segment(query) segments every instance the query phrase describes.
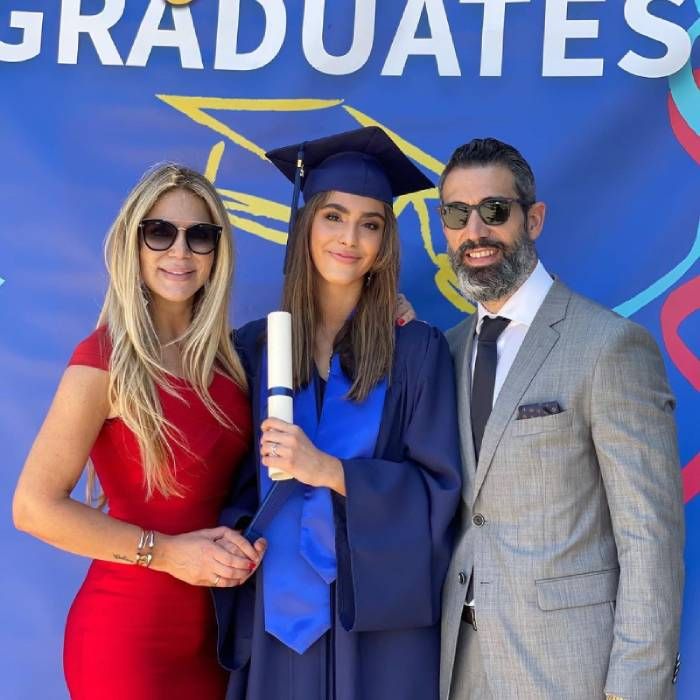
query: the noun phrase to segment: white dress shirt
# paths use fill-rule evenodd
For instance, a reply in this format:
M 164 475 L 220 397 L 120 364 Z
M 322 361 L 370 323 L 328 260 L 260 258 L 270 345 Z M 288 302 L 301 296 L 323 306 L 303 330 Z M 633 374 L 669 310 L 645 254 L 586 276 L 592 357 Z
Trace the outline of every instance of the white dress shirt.
M 478 319 L 476 329 L 477 337 L 480 330 L 483 319 L 486 315 L 494 318 L 498 316 L 510 319 L 510 323 L 500 335 L 497 342 L 497 365 L 493 397 L 494 403 L 536 314 L 553 284 L 553 280 L 539 260 L 536 266 L 528 278 L 506 302 L 497 314 L 492 314 L 480 302 L 477 306 Z M 472 365 L 471 370 L 473 375 L 478 345 L 475 341 L 473 345 Z

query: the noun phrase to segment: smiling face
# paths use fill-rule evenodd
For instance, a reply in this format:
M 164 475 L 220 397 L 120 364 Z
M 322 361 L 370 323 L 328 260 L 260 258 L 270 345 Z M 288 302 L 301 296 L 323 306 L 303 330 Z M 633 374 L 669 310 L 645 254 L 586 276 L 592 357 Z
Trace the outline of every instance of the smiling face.
M 372 198 L 334 191 L 330 193 L 325 204 L 316 211 L 311 227 L 309 246 L 312 261 L 321 280 L 328 284 L 344 286 L 359 294 L 367 274 L 371 270 L 380 250 L 386 224 L 384 203 Z
M 141 241 L 139 253 L 141 276 L 151 295 L 152 301 L 157 304 L 191 305 L 195 294 L 209 278 L 214 263 L 215 251 L 205 255 L 192 253 L 187 245 L 184 228 L 196 223 L 213 223 L 210 213 L 205 201 L 187 189 L 177 188 L 163 193 L 146 215 L 145 219 L 160 219 L 171 222 L 180 229 L 173 245 L 165 251 L 153 251 Z
M 497 225 L 487 225 L 476 210 L 472 210 L 465 225 L 458 229 L 450 229 L 443 225 L 443 231 L 447 240 L 450 257 L 462 291 L 467 298 L 498 308 L 512 295 L 531 273 L 537 262 L 534 242 L 541 232 L 544 219 L 545 205 L 539 201 L 525 209 L 522 204 L 513 201 L 507 221 Z M 499 165 L 454 168 L 447 176 L 443 184 L 441 197 L 443 204 L 458 203 L 476 205 L 488 198 L 518 199 L 513 175 L 507 167 Z

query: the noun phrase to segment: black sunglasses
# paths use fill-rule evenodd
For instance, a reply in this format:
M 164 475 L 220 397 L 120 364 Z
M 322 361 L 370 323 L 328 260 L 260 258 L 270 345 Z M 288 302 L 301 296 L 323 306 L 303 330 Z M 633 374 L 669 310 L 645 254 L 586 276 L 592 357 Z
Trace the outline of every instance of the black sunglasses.
M 169 249 L 174 243 L 177 237 L 179 228 L 171 222 L 159 219 L 147 219 L 140 222 L 139 229 L 143 242 L 149 249 L 160 252 Z M 209 223 L 198 223 L 184 228 L 186 244 L 192 253 L 203 255 L 211 253 L 217 247 L 222 230 L 221 226 Z
M 512 203 L 518 203 L 525 209 L 528 205 L 525 201 L 515 198 L 488 197 L 474 205 L 458 202 L 447 203 L 439 205 L 438 210 L 444 226 L 449 229 L 462 229 L 467 225 L 471 211 L 476 210 L 484 224 L 491 226 L 504 224 L 509 219 Z

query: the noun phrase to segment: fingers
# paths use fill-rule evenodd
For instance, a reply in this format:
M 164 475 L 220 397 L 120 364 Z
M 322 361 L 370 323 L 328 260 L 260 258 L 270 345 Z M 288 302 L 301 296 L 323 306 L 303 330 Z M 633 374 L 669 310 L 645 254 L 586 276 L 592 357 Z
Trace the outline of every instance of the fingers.
M 261 434 L 260 445 L 261 453 L 266 456 L 270 455 L 274 457 L 289 457 L 292 451 L 304 447 L 307 443 L 307 439 L 303 432 L 296 426 L 288 424 L 283 424 L 289 426 L 289 429 L 284 431 L 278 431 L 274 429 L 268 429 Z
M 231 528 L 222 525 L 217 527 L 203 530 L 199 531 L 201 534 L 215 542 L 225 536 L 227 532 L 232 532 Z
M 399 293 L 397 299 L 397 305 L 395 313 L 396 315 L 396 324 L 402 326 L 416 318 L 416 314 L 414 309 L 410 302 L 403 294 Z
M 286 434 L 293 434 L 296 432 L 301 432 L 300 428 L 294 424 L 286 422 L 280 419 L 270 417 L 264 420 L 261 425 L 261 429 L 263 433 L 271 431 Z
M 231 587 L 243 584 L 257 569 L 262 559 L 267 543 L 263 538 L 257 539 L 255 546 L 251 545 L 237 532 L 231 531 L 247 544 L 254 557 L 254 562 L 244 554 L 237 545 L 230 541 L 219 540 L 219 543 L 231 548 L 229 552 L 222 546 L 217 546 L 214 556 L 212 573 L 203 584 L 213 587 Z
M 409 311 L 397 318 L 396 324 L 400 326 L 404 326 L 405 325 L 416 318 L 415 312 Z
M 249 573 L 242 573 L 229 578 L 216 574 L 214 574 L 210 580 L 204 581 L 200 584 L 214 588 L 228 588 L 238 586 L 245 582 L 249 576 Z
M 253 562 L 258 563 L 260 558 L 258 553 L 252 544 L 238 532 L 227 528 L 223 536 L 216 543 L 225 548 L 230 552 L 234 554 L 239 552 Z
M 212 560 L 210 565 L 214 568 L 216 574 L 220 575 L 227 578 L 234 578 L 239 577 L 244 574 L 247 575 L 257 567 L 257 563 L 250 560 L 244 557 L 232 555 L 226 553 L 225 561 L 220 560 L 224 558 L 219 555 Z
M 215 563 L 226 568 L 229 571 L 219 572 L 223 576 L 224 574 L 230 576 L 241 571 L 251 571 L 256 567 L 259 562 L 259 556 L 252 547 L 254 558 L 253 560 L 241 552 L 235 553 L 228 551 L 223 547 L 217 546 L 213 553 L 213 559 Z

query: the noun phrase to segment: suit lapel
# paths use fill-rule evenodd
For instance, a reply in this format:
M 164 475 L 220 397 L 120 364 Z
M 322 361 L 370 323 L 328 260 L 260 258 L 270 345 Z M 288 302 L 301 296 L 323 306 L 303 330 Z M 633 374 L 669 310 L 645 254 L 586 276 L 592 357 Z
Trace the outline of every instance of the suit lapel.
M 469 486 L 473 481 L 476 470 L 476 463 L 471 426 L 471 362 L 477 317 L 475 312 L 471 318 L 465 321 L 459 329 L 459 335 L 454 347 L 453 354 L 455 361 L 455 370 L 457 385 L 457 391 L 462 458 L 464 467 L 464 494 L 466 500 Z
M 516 356 L 498 396 L 486 426 L 481 448 L 473 492 L 473 504 L 482 485 L 504 432 L 523 395 L 534 378 L 559 338 L 559 334 L 552 326 L 564 318 L 571 294 L 561 282 L 555 281 L 535 317 Z

